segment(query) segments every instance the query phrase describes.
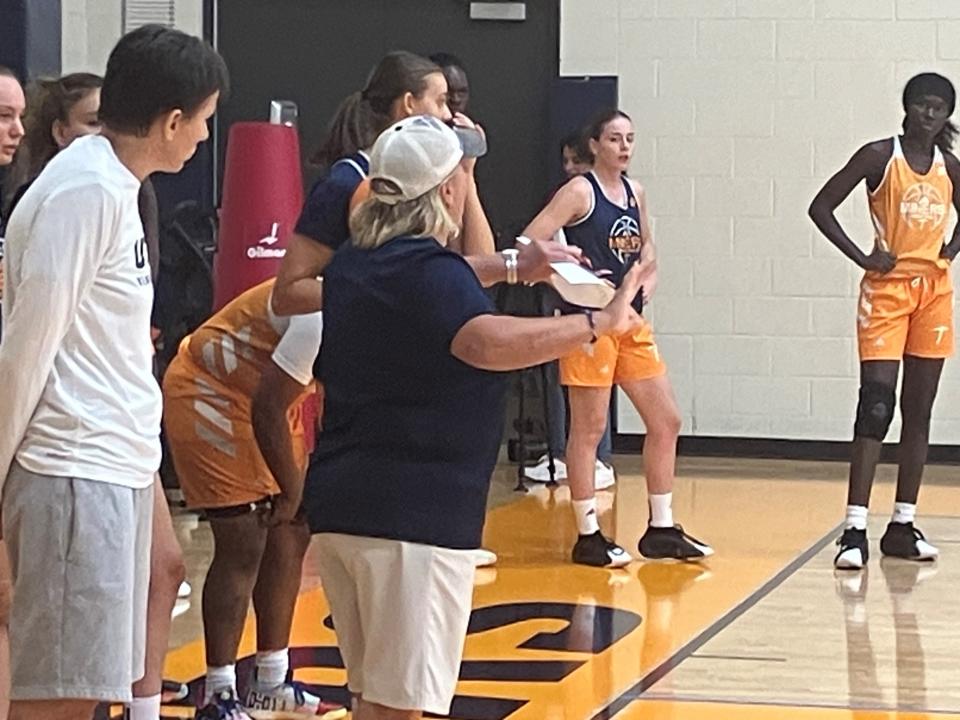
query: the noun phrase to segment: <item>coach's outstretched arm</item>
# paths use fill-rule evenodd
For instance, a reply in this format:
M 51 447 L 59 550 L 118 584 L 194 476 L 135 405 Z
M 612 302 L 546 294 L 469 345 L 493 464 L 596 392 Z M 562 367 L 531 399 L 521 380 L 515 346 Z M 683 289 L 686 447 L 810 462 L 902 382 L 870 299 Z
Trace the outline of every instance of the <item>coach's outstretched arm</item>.
M 481 315 L 467 322 L 456 335 L 451 344 L 451 353 L 460 360 L 476 368 L 494 371 L 510 371 L 536 365 L 556 359 L 605 334 L 621 335 L 641 326 L 644 321 L 630 305 L 649 274 L 655 270 L 655 264 L 644 267 L 637 264 L 628 272 L 611 302 L 603 310 L 556 318 L 521 318 L 490 315 Z

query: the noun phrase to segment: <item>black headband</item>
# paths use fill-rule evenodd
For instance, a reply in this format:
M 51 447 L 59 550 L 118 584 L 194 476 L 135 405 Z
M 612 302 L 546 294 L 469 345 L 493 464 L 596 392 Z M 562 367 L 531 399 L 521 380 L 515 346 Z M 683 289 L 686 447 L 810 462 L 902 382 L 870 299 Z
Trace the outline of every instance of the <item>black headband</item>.
M 903 92 L 903 106 L 905 111 L 911 104 L 924 97 L 933 96 L 941 98 L 948 106 L 950 114 L 955 110 L 956 94 L 953 84 L 944 76 L 934 73 L 922 73 L 911 78 L 906 85 Z

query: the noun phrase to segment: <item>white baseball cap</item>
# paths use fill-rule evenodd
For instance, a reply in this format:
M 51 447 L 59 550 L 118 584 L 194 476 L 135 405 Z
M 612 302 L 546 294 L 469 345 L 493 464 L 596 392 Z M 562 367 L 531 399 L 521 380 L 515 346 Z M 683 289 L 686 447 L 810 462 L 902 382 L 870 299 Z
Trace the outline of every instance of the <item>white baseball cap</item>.
M 385 204 L 393 204 L 418 198 L 440 185 L 451 175 L 463 157 L 480 157 L 486 153 L 486 142 L 482 133 L 475 129 L 462 127 L 450 127 L 433 116 L 413 116 L 397 122 L 380 135 L 371 150 L 369 179 L 372 194 Z

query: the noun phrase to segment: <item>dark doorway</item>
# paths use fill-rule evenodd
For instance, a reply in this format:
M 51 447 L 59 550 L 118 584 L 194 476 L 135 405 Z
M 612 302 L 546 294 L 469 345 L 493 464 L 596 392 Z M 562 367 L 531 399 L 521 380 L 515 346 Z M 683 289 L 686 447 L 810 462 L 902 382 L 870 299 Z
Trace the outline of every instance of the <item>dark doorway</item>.
M 221 152 L 229 125 L 238 120 L 266 119 L 271 99 L 291 99 L 299 105 L 304 159 L 317 145 L 340 100 L 362 87 L 370 69 L 384 53 L 401 48 L 426 55 L 438 51 L 452 52 L 466 63 L 471 85 L 470 115 L 487 129 L 491 152 L 478 166 L 478 183 L 494 229 L 503 236 L 518 231 L 538 210 L 548 190 L 557 151 L 551 144 L 549 119 L 551 84 L 558 74 L 559 0 L 527 2 L 525 22 L 471 21 L 468 2 L 461 0 L 280 0 L 231 0 L 219 3 L 217 41 L 232 74 L 232 96 L 219 115 Z

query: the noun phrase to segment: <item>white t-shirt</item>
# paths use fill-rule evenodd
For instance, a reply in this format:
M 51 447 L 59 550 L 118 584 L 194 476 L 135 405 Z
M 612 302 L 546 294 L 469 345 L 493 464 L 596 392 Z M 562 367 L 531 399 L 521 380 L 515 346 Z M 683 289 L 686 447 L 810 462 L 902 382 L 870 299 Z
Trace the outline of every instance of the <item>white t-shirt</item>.
M 3 300 L 4 331 L 0 352 L 0 484 L 4 480 L 14 457 L 26 469 L 37 474 L 101 481 L 134 488 L 148 488 L 160 463 L 161 392 L 152 374 L 153 351 L 150 336 L 153 287 L 137 199 L 141 183 L 117 158 L 109 141 L 101 136 L 79 138 L 52 160 L 22 198 L 9 220 L 6 241 L 6 285 Z
M 313 378 L 313 366 L 321 343 L 323 322 L 321 311 L 309 314 L 293 316 L 285 318 L 287 326 L 282 332 L 282 336 L 272 355 L 273 362 L 288 375 L 302 385 L 309 385 Z

